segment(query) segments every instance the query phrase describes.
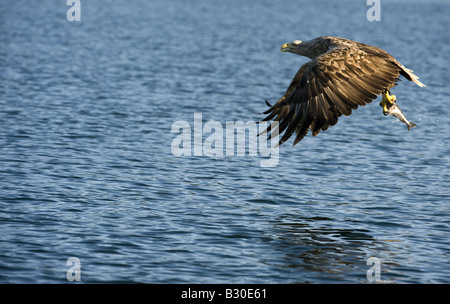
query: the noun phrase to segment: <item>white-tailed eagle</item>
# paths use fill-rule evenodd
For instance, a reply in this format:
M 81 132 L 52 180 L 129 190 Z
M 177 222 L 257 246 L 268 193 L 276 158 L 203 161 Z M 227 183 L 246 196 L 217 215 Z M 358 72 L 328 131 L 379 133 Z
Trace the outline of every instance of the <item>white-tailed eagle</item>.
M 280 144 L 288 140 L 295 131 L 296 135 L 294 145 L 303 139 L 310 129 L 313 136 L 317 136 L 320 131 L 324 131 L 336 124 L 341 115 L 350 115 L 353 110 L 368 103 L 377 98 L 377 95 L 383 94 L 383 98 L 380 104 L 383 108 L 385 115 L 389 114 L 388 108 L 395 103 L 396 99 L 394 95 L 390 95 L 390 89 L 396 85 L 400 75 L 422 87 L 424 86 L 412 72 L 412 70 L 406 68 L 387 52 L 377 47 L 342 38 L 325 36 L 306 41 L 297 40 L 283 45 L 280 50 L 308 57 L 312 60 L 302 65 L 291 82 L 285 94 L 272 106 L 266 102 L 271 107 L 263 114 L 269 114 L 262 121 L 275 120 L 279 122 L 277 132 L 281 136 Z M 270 124 L 265 132 L 270 131 L 274 133 Z

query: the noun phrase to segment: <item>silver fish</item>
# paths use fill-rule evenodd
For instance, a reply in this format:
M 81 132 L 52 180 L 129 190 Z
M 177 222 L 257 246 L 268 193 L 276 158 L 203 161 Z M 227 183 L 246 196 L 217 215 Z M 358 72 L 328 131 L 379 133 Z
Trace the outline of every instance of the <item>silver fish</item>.
M 406 116 L 405 116 L 400 108 L 396 102 L 395 102 L 391 104 L 388 103 L 387 106 L 387 111 L 383 111 L 383 114 L 386 115 L 391 115 L 397 118 L 401 121 L 407 125 L 408 130 L 411 130 L 412 128 L 417 126 L 417 125 L 407 120 Z

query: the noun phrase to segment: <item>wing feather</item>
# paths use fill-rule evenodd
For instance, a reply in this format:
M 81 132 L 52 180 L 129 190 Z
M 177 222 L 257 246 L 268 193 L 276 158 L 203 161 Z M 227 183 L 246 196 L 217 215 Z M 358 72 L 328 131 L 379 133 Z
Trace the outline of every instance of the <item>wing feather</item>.
M 360 48 L 351 48 L 347 47 L 336 47 L 330 51 L 323 54 L 302 66 L 295 76 L 286 92 L 275 105 L 265 112 L 268 116 L 262 120 L 267 121 L 274 118 L 279 121 L 279 134 L 284 133 L 280 140 L 280 144 L 288 140 L 295 131 L 296 135 L 294 145 L 303 139 L 310 129 L 313 136 L 317 136 L 321 130 L 324 131 L 338 122 L 339 115 L 351 115 L 353 110 L 370 102 L 383 92 L 395 86 L 400 73 L 404 71 L 388 53 L 372 50 L 368 51 Z

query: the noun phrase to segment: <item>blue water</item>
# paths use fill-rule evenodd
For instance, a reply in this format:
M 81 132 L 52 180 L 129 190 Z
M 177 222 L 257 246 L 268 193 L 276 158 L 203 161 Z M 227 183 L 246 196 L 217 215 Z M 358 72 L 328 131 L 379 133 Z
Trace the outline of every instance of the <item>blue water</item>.
M 446 1 L 382 1 L 380 22 L 368 22 L 366 1 L 238 1 L 81 1 L 81 22 L 68 22 L 66 1 L 34 1 L 2 0 L 0 6 L 0 283 L 67 283 L 68 257 L 77 257 L 81 264 L 81 283 L 121 282 L 136 283 L 368 283 L 369 257 L 379 258 L 382 283 L 450 283 L 450 148 L 449 102 L 450 4 Z M 185 120 L 193 127 L 194 113 L 202 113 L 203 121 L 259 121 L 265 108 L 264 99 L 274 102 L 282 95 L 299 66 L 308 59 L 280 51 L 281 44 L 295 40 L 306 40 L 323 35 L 339 36 L 380 46 L 417 74 L 428 87 L 422 88 L 403 80 L 393 91 L 407 117 L 419 126 L 410 132 L 395 117 L 384 117 L 378 100 L 341 119 L 338 124 L 315 138 L 309 135 L 294 148 L 291 141 L 281 146 L 278 163 L 273 167 L 261 167 L 261 156 L 173 156 L 170 145 L 178 133 L 171 133 L 172 123 Z

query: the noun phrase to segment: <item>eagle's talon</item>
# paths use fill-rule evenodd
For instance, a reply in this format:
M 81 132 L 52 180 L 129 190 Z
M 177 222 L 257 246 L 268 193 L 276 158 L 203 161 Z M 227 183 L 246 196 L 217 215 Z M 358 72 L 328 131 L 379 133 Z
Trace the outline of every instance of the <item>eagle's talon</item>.
M 381 107 L 382 106 L 386 104 L 392 104 L 396 103 L 396 99 L 397 100 L 395 95 L 391 95 L 390 96 L 389 91 L 385 91 L 382 96 L 382 101 L 380 103 Z

